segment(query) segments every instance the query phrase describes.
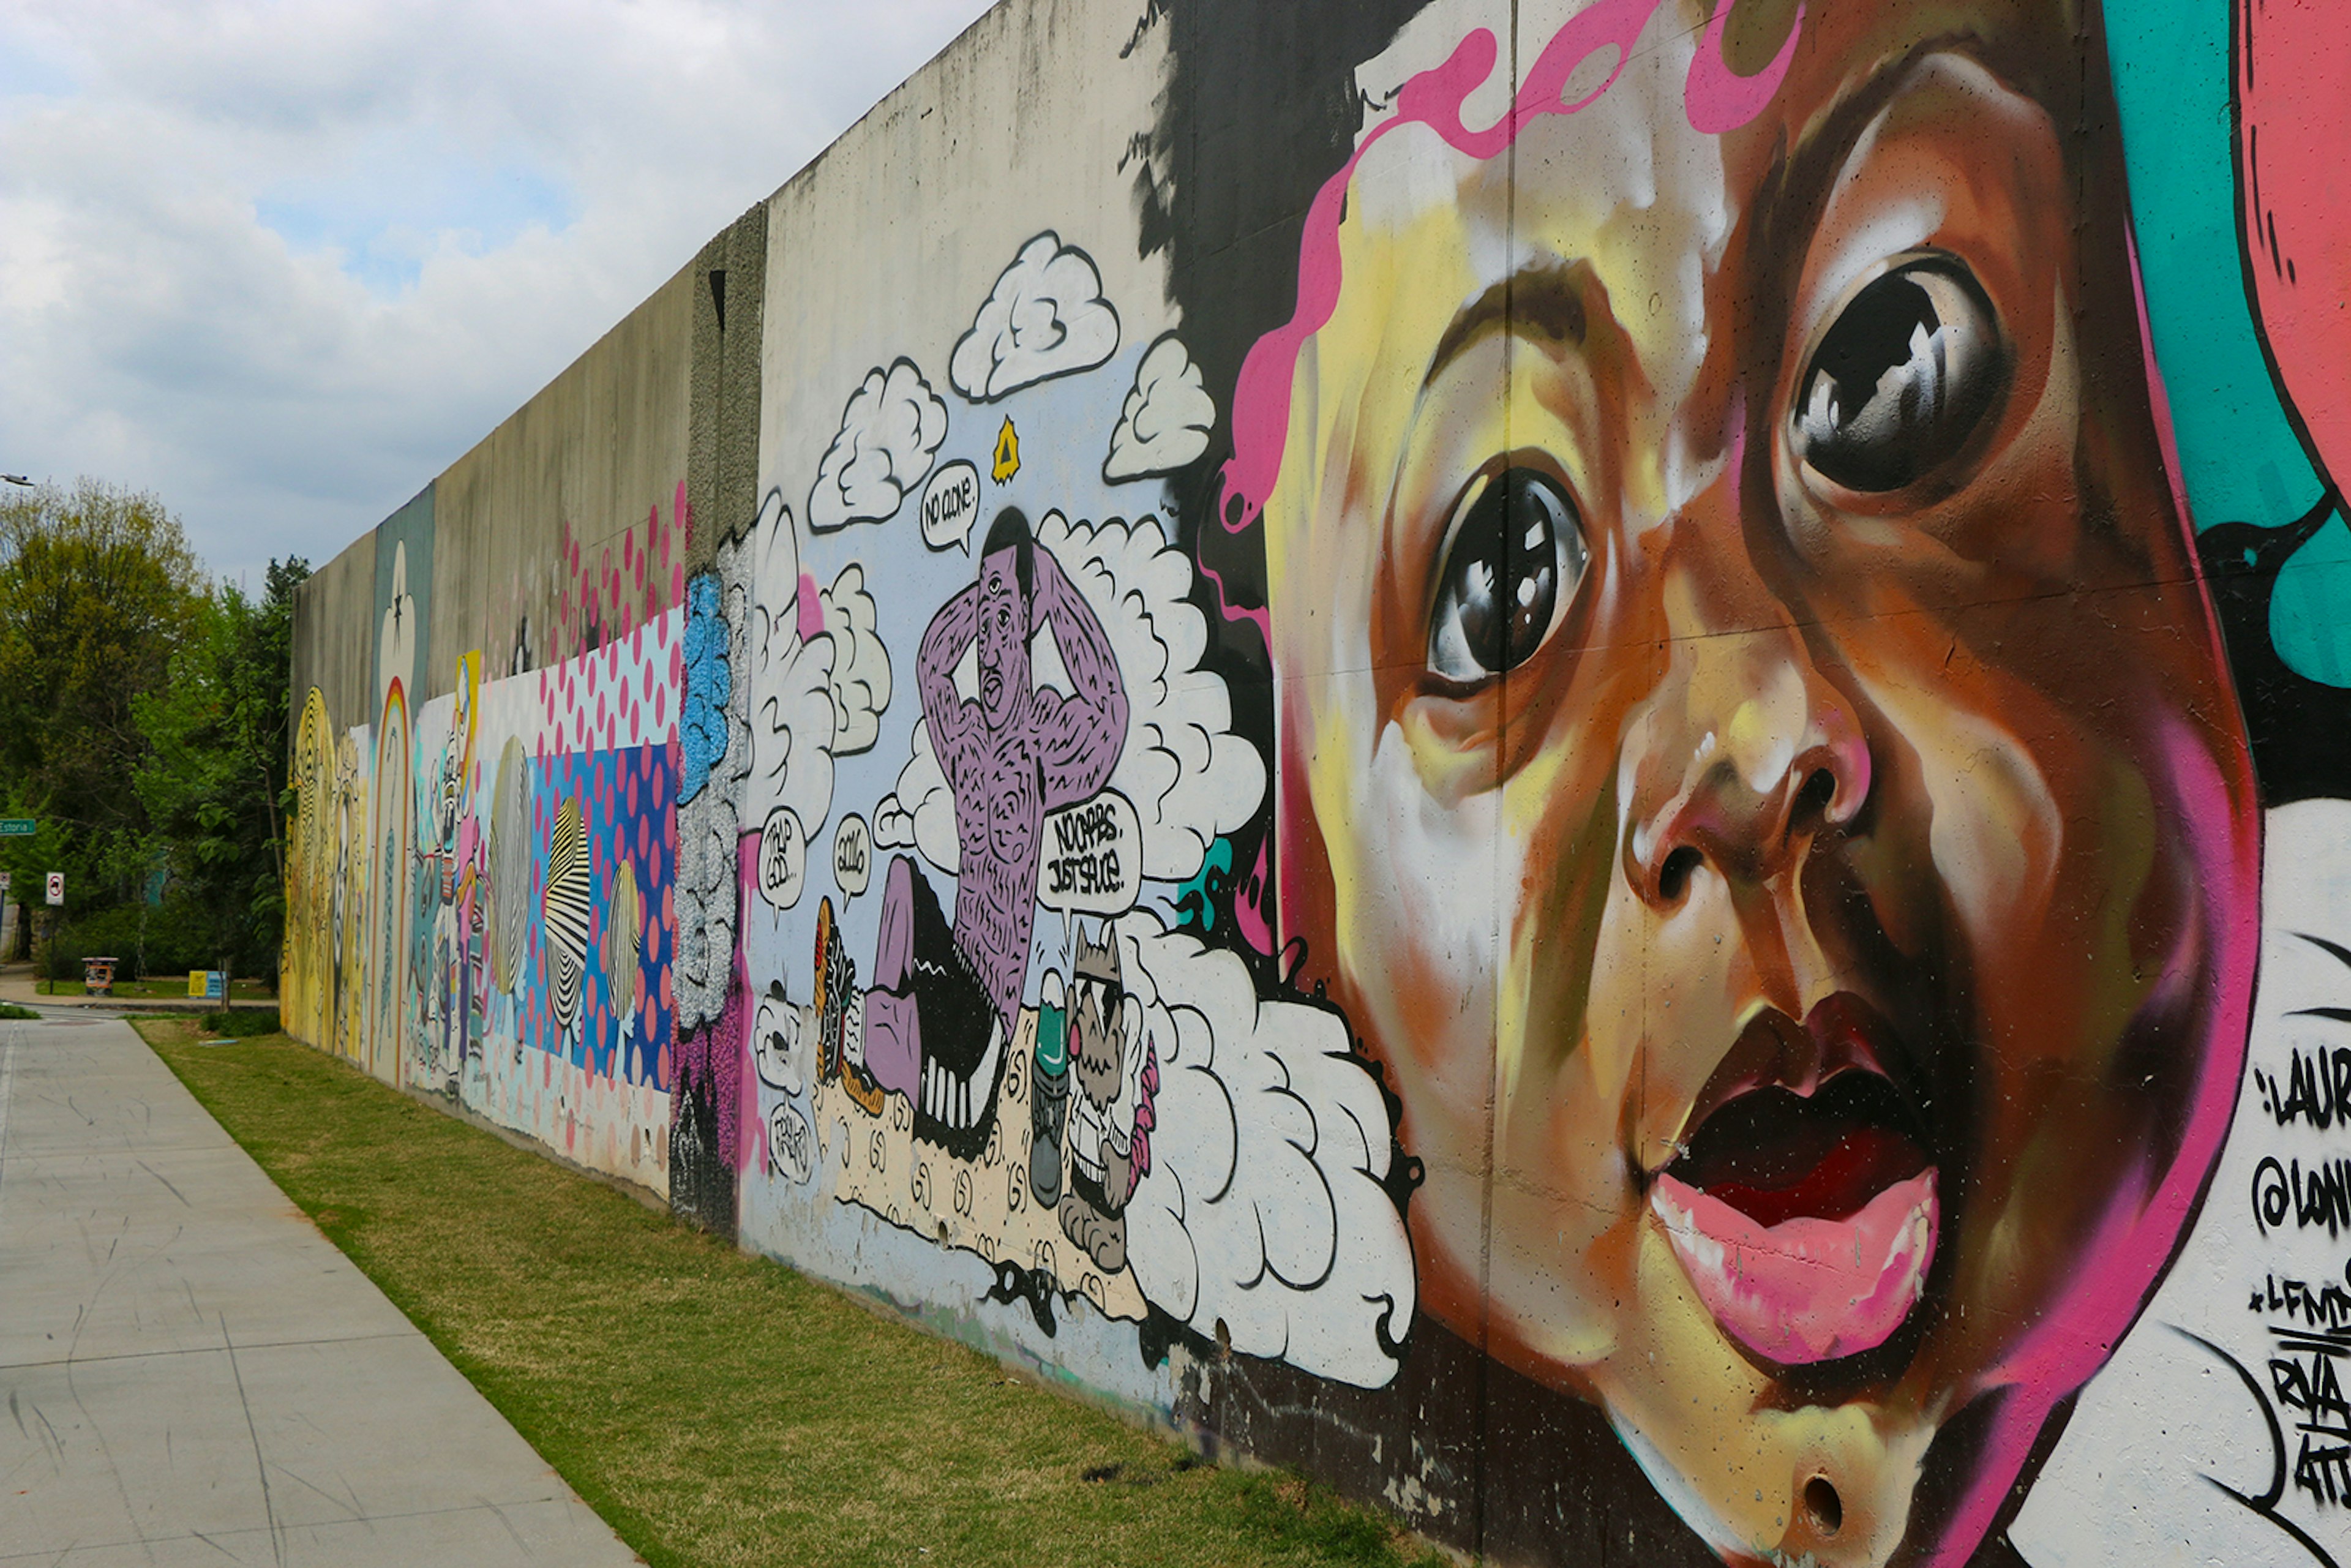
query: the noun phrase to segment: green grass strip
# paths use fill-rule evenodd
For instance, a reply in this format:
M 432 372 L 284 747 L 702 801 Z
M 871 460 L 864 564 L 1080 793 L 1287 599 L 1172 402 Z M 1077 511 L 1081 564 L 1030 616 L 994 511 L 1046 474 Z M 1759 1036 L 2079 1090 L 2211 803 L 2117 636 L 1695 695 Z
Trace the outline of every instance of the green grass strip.
M 139 1027 L 184 1084 L 278 1185 L 478 1388 L 599 1514 L 656 1568 L 938 1563 L 1018 1568 L 1441 1563 L 1384 1519 L 1287 1474 L 1220 1469 L 1104 1414 L 1010 1376 L 993 1360 L 868 1312 L 828 1288 L 684 1227 L 620 1192 L 413 1101 L 342 1062 L 282 1037 L 206 1047 L 189 1019 L 141 1019 Z

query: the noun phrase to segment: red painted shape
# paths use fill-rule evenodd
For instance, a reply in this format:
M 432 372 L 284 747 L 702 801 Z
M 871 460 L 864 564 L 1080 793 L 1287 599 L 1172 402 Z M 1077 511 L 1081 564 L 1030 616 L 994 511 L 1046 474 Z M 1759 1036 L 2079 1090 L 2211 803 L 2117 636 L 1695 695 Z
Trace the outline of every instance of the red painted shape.
M 2310 452 L 2338 486 L 2351 480 L 2351 177 L 2343 156 L 2351 136 L 2351 13 L 2339 0 L 2237 0 L 2235 74 L 2241 213 L 2248 277 L 2272 362 L 2292 402 Z

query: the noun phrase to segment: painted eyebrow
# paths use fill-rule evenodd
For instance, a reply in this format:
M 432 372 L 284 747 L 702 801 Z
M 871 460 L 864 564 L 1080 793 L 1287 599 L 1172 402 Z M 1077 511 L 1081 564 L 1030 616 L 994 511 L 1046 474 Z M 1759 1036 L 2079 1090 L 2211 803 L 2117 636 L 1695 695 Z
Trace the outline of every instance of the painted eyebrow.
M 1583 292 L 1589 271 L 1583 264 L 1555 263 L 1524 266 L 1489 287 L 1455 316 L 1438 342 L 1423 386 L 1433 383 L 1469 346 L 1493 331 L 1515 331 L 1580 348 L 1588 330 Z

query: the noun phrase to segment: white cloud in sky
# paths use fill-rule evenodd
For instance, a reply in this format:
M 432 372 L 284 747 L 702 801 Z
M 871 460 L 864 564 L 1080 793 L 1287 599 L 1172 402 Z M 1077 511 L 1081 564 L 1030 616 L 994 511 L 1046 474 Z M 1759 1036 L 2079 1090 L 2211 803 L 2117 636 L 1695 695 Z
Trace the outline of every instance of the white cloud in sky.
M 986 9 L 986 0 L 905 0 L 854 8 L 826 0 L 638 0 L 534 5 L 460 0 L 191 4 L 184 0 L 14 0 L 0 10 L 0 469 L 68 482 L 80 473 L 156 492 L 188 522 L 193 543 L 215 570 L 253 575 L 269 556 L 299 552 L 319 565 L 413 494 L 581 352 L 728 222 L 774 189 Z

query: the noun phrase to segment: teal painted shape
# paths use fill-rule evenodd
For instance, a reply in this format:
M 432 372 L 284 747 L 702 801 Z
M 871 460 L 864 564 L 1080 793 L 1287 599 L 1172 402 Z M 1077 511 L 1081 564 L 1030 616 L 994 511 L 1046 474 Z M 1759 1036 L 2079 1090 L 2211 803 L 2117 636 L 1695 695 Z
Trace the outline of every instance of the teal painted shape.
M 2275 581 L 2271 602 L 2270 630 L 2273 644 L 2287 665 L 2310 680 L 2338 687 L 2351 687 L 2351 619 L 2345 612 L 2351 604 L 2351 529 L 2338 512 L 2285 562 Z
M 1191 928 L 1205 934 L 1212 927 L 1217 892 L 1230 884 L 1234 851 L 1230 838 L 1220 837 L 1207 848 L 1202 867 L 1195 876 L 1178 885 L 1174 902 L 1177 914 L 1177 929 Z
M 2274 528 L 2304 517 L 2319 497 L 2321 483 L 2286 414 L 2254 327 L 2241 269 L 2231 94 L 2231 0 L 2133 0 L 2105 8 L 2108 49 L 2123 130 L 2134 225 L 2151 330 L 2168 399 L 2191 512 L 2199 528 L 2235 520 Z
M 2185 490 L 2198 528 L 2238 521 L 2273 528 L 2303 518 L 2318 501 L 2325 485 L 2289 420 L 2255 329 L 2241 258 L 2231 80 L 2232 0 L 2132 0 L 2106 11 L 2109 56 L 2123 130 L 2134 223 L 2151 335 L 2172 414 Z M 2338 516 L 2288 560 L 2275 585 L 2269 625 L 2273 646 L 2286 665 L 2309 679 L 2342 688 L 2351 682 L 2351 532 Z

